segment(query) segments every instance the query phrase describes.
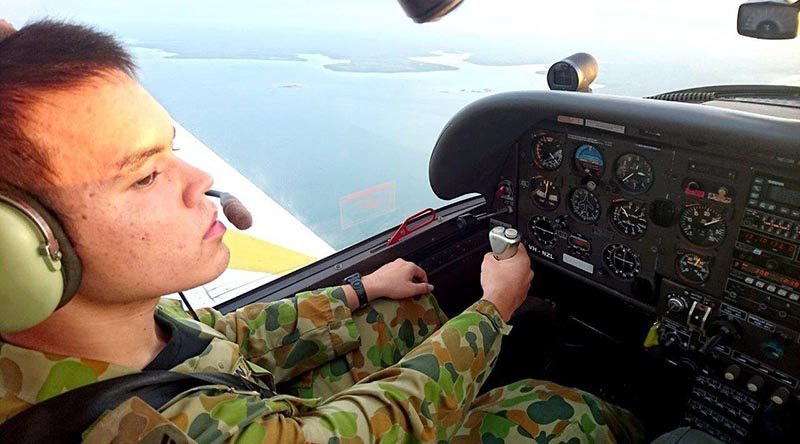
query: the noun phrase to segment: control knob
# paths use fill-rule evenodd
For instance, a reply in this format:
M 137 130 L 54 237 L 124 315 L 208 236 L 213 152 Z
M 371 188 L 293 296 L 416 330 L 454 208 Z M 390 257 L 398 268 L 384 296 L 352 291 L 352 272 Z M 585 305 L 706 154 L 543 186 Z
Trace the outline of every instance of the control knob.
M 778 405 L 782 405 L 787 402 L 790 395 L 791 394 L 787 388 L 783 387 L 778 387 L 773 393 L 770 397 L 770 399 L 774 404 Z
M 730 364 L 732 365 L 728 366 L 724 373 L 724 378 L 728 381 L 733 381 L 739 377 L 741 370 L 739 366 L 735 364 Z
M 772 360 L 777 360 L 783 357 L 784 353 L 784 345 L 782 340 L 774 338 L 766 341 L 762 343 L 761 348 L 761 352 L 768 358 Z
M 685 311 L 688 307 L 686 300 L 681 296 L 673 293 L 669 295 L 666 304 L 668 312 L 673 313 L 679 313 Z
M 749 380 L 746 385 L 747 390 L 754 393 L 762 389 L 764 384 L 764 379 L 758 375 L 753 375 Z

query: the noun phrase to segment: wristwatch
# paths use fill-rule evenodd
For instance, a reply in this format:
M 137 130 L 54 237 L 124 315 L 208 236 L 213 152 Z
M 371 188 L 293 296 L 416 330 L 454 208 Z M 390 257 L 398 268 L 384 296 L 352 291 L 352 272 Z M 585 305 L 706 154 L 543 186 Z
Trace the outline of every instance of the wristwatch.
M 351 285 L 355 292 L 357 296 L 359 303 L 358 309 L 368 304 L 367 294 L 359 273 L 355 273 L 343 279 L 343 283 Z

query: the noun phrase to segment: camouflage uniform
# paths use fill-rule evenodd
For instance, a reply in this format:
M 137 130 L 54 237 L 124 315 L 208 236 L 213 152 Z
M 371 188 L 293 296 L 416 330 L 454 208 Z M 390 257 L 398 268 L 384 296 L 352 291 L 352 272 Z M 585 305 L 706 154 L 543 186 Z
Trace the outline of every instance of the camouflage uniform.
M 641 432 L 635 419 L 627 412 L 579 390 L 569 389 L 545 381 L 525 380 L 490 391 L 475 399 L 499 354 L 501 337 L 510 331 L 490 302 L 479 301 L 448 322 L 431 295 L 399 301 L 378 300 L 351 315 L 341 287 L 332 287 L 269 303 L 256 303 L 224 316 L 211 308 L 198 311 L 202 323 L 191 320 L 175 301 L 163 301 L 158 312 L 169 315 L 181 327 L 211 341 L 204 351 L 171 369 L 178 372 L 213 371 L 239 374 L 277 386 L 279 395 L 263 400 L 253 392 L 238 392 L 223 386 L 204 386 L 184 392 L 157 411 L 135 397 L 102 416 L 84 435 L 85 443 L 160 442 L 165 433 L 178 442 L 222 443 L 303 442 L 326 443 L 486 442 L 575 443 L 638 442 Z M 0 422 L 31 405 L 80 386 L 138 371 L 112 364 L 70 357 L 54 356 L 0 342 Z

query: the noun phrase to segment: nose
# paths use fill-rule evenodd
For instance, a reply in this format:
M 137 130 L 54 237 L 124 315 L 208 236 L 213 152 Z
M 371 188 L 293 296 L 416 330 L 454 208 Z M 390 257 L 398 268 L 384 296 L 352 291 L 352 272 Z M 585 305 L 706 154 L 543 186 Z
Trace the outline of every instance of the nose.
M 183 164 L 185 183 L 184 181 L 183 199 L 184 203 L 187 207 L 191 208 L 199 204 L 205 198 L 204 193 L 210 189 L 213 183 L 213 179 L 208 173 L 185 162 L 181 161 Z

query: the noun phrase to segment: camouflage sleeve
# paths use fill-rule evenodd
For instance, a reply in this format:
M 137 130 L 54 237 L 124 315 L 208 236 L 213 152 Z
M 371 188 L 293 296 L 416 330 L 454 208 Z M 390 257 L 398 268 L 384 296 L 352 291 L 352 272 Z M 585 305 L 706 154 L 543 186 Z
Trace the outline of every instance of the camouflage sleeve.
M 340 286 L 299 293 L 293 297 L 266 303 L 254 303 L 223 316 L 219 311 L 208 308 L 196 310 L 200 321 L 223 333 L 230 340 L 237 343 L 243 356 L 250 361 L 269 370 L 274 376 L 276 382 L 281 382 L 303 373 L 359 347 L 360 336 L 352 317 L 344 292 Z
M 448 442 L 463 422 L 480 388 L 488 376 L 499 353 L 501 338 L 509 329 L 490 302 L 480 301 L 446 323 L 396 364 L 373 374 L 356 384 L 323 401 L 319 399 L 300 399 L 286 394 L 263 400 L 250 392 L 234 392 L 223 387 L 211 386 L 185 393 L 157 412 L 136 397 L 104 415 L 83 435 L 85 443 L 136 442 L 213 443 L 316 442 L 390 443 L 409 442 Z M 328 290 L 298 295 L 297 306 L 305 300 L 320 300 L 319 295 L 328 296 Z
M 499 354 L 501 338 L 511 330 L 490 302 L 481 300 L 474 304 L 464 312 L 447 322 L 429 338 L 411 351 L 395 365 L 377 372 L 353 386 L 333 396 L 303 419 L 306 440 L 312 442 L 328 442 L 333 435 L 344 442 L 352 438 L 356 441 L 377 442 L 383 437 L 384 442 L 426 442 L 447 441 L 458 429 L 476 396 L 492 369 Z

